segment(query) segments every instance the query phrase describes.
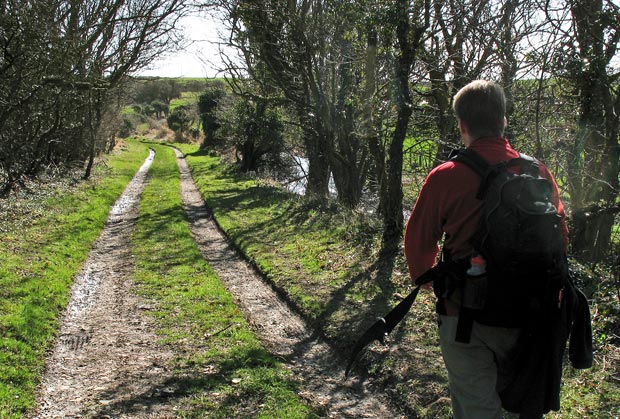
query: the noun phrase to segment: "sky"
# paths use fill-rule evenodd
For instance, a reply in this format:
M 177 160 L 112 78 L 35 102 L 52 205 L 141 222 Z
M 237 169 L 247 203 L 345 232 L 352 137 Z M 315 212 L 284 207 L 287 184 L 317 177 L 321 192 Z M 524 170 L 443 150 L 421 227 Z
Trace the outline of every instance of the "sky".
M 221 25 L 213 18 L 206 16 L 187 16 L 179 21 L 188 41 L 188 45 L 185 50 L 162 57 L 151 64 L 148 69 L 140 71 L 137 75 L 144 76 L 173 77 L 214 77 L 218 76 L 217 68 L 222 66 L 219 56 L 217 44 L 219 40 L 218 29 Z

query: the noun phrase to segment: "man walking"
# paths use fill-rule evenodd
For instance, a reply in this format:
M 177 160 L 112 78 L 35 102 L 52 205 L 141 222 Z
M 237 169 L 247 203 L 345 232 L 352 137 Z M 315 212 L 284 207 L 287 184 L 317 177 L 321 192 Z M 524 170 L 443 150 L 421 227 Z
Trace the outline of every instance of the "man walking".
M 502 407 L 499 395 L 511 360 L 511 352 L 517 344 L 521 329 L 514 325 L 489 325 L 473 321 L 467 333 L 467 339 L 457 339 L 462 297 L 459 289 L 444 282 L 434 284 L 439 320 L 440 345 L 447 370 L 453 411 L 455 419 L 502 419 Z M 479 261 L 470 241 L 479 225 L 482 201 L 476 197 L 480 183 L 480 175 L 461 162 L 451 160 L 433 169 L 426 178 L 406 227 L 404 242 L 404 250 L 410 274 L 413 280 L 435 265 L 440 249 L 438 243 L 443 240 L 442 258 L 459 263 L 464 262 L 474 270 L 473 261 Z M 502 87 L 491 81 L 477 80 L 463 87 L 454 97 L 453 108 L 457 116 L 459 131 L 465 146 L 479 155 L 491 166 L 520 156 L 503 136 L 506 123 L 505 115 L 506 101 Z M 547 179 L 552 186 L 552 203 L 557 210 L 565 241 L 568 236 L 563 205 L 560 199 L 557 184 L 545 166 L 540 164 L 539 175 Z

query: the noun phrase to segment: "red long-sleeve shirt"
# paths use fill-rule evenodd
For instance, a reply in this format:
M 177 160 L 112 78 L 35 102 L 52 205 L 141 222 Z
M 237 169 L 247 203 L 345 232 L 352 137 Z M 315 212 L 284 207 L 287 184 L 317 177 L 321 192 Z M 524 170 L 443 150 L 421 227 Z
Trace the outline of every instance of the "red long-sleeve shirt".
M 438 243 L 445 236 L 444 246 L 450 250 L 453 258 L 458 259 L 470 256 L 473 250 L 469 242 L 477 227 L 483 201 L 476 199 L 476 195 L 481 179 L 473 170 L 462 163 L 448 161 L 433 169 L 426 178 L 406 227 L 404 239 L 404 250 L 411 278 L 414 280 L 435 264 L 440 249 Z M 482 138 L 475 141 L 468 147 L 481 155 L 489 164 L 494 164 L 520 156 L 510 145 L 507 139 L 499 138 Z M 550 180 L 553 186 L 553 201 L 561 217 L 566 241 L 568 237 L 568 229 L 564 221 L 565 213 L 563 204 L 560 199 L 557 185 L 552 175 L 545 166 L 540 164 L 540 175 Z

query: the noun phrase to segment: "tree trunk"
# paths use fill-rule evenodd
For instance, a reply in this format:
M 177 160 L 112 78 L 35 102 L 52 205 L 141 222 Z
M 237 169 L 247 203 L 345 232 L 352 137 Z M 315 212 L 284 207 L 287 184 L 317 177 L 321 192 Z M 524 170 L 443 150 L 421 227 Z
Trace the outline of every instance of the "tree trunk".
M 378 39 L 376 30 L 372 27 L 369 27 L 367 35 L 367 44 L 364 76 L 363 111 L 362 129 L 367 141 L 369 150 L 374 164 L 374 173 L 371 175 L 374 179 L 379 197 L 387 196 L 386 168 L 385 162 L 386 154 L 376 130 L 373 119 L 373 100 L 377 86 L 376 74 L 377 66 L 377 47 Z M 383 201 L 381 198 L 376 212 L 380 214 L 384 214 Z
M 329 189 L 330 167 L 329 163 L 330 141 L 320 129 L 313 129 L 318 126 L 312 120 L 307 117 L 307 112 L 301 111 L 300 119 L 301 123 L 304 128 L 304 138 L 303 138 L 308 165 L 308 169 L 306 189 L 306 195 L 312 198 L 321 201 L 326 200 L 329 195 Z
M 339 202 L 350 208 L 356 207 L 361 200 L 363 188 L 366 182 L 368 153 L 368 144 L 362 140 L 361 135 L 355 132 L 355 119 L 359 109 L 350 102 L 350 98 L 355 95 L 361 83 L 355 78 L 355 70 L 352 64 L 356 58 L 350 40 L 341 40 L 340 49 L 342 56 L 332 79 L 337 83 L 332 83 L 333 97 L 330 109 L 333 116 L 328 119 L 334 122 L 328 127 L 334 134 L 334 149 L 330 156 L 330 165 L 338 196 Z
M 398 43 L 398 61 L 395 68 L 396 74 L 395 80 L 397 119 L 388 152 L 387 171 L 387 186 L 385 195 L 381 196 L 383 212 L 383 235 L 382 246 L 384 251 L 390 252 L 398 249 L 403 230 L 404 224 L 402 203 L 403 199 L 402 179 L 403 159 L 403 147 L 412 110 L 412 101 L 409 80 L 410 72 L 424 33 L 428 27 L 430 18 L 430 5 L 429 1 L 417 2 L 411 14 L 416 19 L 423 15 L 424 23 L 411 29 L 410 16 L 410 4 L 408 0 L 398 0 L 397 5 L 397 10 L 398 21 L 396 25 L 396 36 Z
M 89 101 L 88 124 L 89 146 L 89 153 L 87 166 L 82 179 L 88 179 L 91 175 L 92 170 L 97 152 L 96 146 L 97 138 L 100 134 L 100 130 L 102 121 L 102 113 L 105 100 L 105 94 L 95 90 L 95 98 L 93 98 L 93 93 L 92 89 L 89 93 Z
M 579 118 L 569 173 L 569 183 L 574 211 L 572 251 L 585 260 L 592 262 L 600 261 L 608 255 L 614 218 L 605 208 L 614 205 L 618 195 L 618 183 L 620 147 L 618 142 L 619 122 L 617 114 L 620 99 L 614 95 L 606 67 L 613 55 L 605 48 L 616 48 L 614 44 L 606 47 L 603 22 L 599 17 L 602 13 L 602 0 L 583 0 L 574 3 L 571 8 L 579 49 L 579 56 L 586 65 L 571 75 L 579 93 Z
M 430 68 L 429 73 L 431 78 L 432 94 L 437 107 L 437 121 L 436 125 L 439 133 L 439 139 L 437 143 L 437 151 L 435 159 L 435 165 L 445 162 L 452 151 L 460 146 L 460 138 L 458 134 L 456 118 L 451 108 L 451 96 L 450 85 L 443 80 L 444 75 L 439 72 L 436 68 Z

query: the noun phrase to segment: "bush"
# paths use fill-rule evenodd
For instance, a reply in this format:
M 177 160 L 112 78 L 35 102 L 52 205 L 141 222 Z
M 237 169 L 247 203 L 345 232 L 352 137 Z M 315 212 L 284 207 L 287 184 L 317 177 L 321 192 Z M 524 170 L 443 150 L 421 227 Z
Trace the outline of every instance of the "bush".
M 227 95 L 221 82 L 213 85 L 211 87 L 199 96 L 198 103 L 198 112 L 199 110 L 202 129 L 205 136 L 203 143 L 201 145 L 201 149 L 203 149 L 217 145 L 218 141 L 218 132 L 221 126 L 217 114 L 221 106 L 221 101 Z
M 145 123 L 146 119 L 142 114 L 138 113 L 125 113 L 122 117 L 122 121 L 120 125 L 119 130 L 117 135 L 122 138 L 126 138 L 136 134 L 140 126 Z
M 226 119 L 230 122 L 227 130 L 235 147 L 239 166 L 242 171 L 257 171 L 267 163 L 273 168 L 280 166 L 281 155 L 284 148 L 282 116 L 278 110 L 272 107 L 265 101 L 253 101 L 239 97 L 231 111 L 231 115 Z
M 177 134 L 183 135 L 182 134 L 188 131 L 192 123 L 191 111 L 189 107 L 185 105 L 182 105 L 175 108 L 168 116 L 167 121 L 169 128 L 173 130 Z
M 168 117 L 169 113 L 169 105 L 166 103 L 160 100 L 156 100 L 156 101 L 151 102 L 150 106 L 151 106 L 155 114 L 156 118 Z

